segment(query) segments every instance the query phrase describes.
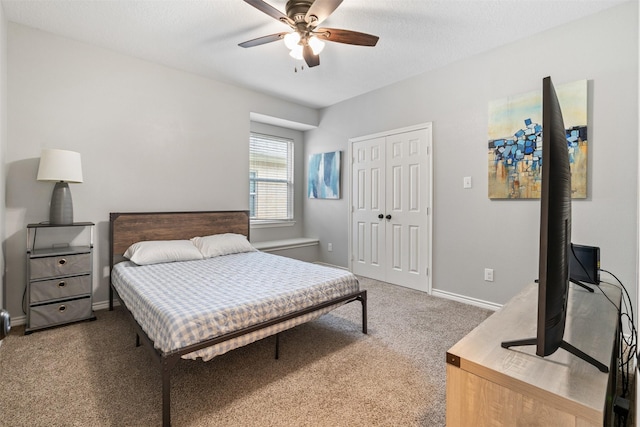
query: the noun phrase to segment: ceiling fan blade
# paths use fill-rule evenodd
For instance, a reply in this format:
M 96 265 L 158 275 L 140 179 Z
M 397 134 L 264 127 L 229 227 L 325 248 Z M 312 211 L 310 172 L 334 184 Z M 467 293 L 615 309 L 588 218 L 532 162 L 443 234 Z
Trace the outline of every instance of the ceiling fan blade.
M 281 32 L 283 33 L 278 33 L 265 36 L 250 40 L 244 42 L 239 44 L 240 47 L 247 48 L 256 46 L 276 41 L 283 39 L 287 32 Z
M 310 7 L 306 15 L 305 20 L 309 25 L 313 27 L 318 25 L 327 18 L 330 14 L 334 12 L 337 7 L 341 4 L 343 0 L 315 0 Z M 313 16 L 314 18 L 310 18 Z
M 340 43 L 364 46 L 375 46 L 380 37 L 364 33 L 348 30 L 329 28 L 319 28 L 314 30 L 314 34 L 322 40 L 325 40 Z
M 307 45 L 303 46 L 303 57 L 309 68 L 319 65 L 320 63 L 319 55 L 314 54 L 311 47 Z
M 290 26 L 294 26 L 296 24 L 289 17 L 277 9 L 262 0 L 243 0 L 247 3 L 266 14 Z

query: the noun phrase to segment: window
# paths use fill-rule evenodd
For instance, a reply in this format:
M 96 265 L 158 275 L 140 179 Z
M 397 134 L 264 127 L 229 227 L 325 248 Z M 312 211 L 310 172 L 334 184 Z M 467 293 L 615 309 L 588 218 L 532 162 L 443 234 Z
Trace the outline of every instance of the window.
M 293 141 L 289 139 L 250 132 L 249 198 L 250 216 L 251 220 L 264 221 L 286 221 L 293 220 L 293 194 L 294 190 L 293 175 Z

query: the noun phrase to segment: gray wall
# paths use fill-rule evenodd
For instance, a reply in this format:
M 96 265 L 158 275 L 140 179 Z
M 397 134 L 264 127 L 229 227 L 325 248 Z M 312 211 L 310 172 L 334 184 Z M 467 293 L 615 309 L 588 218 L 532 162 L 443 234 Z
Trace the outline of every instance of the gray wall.
M 630 287 L 635 302 L 637 274 L 638 71 L 637 2 L 631 2 L 580 21 L 370 93 L 319 111 L 11 23 L 7 30 L 7 87 L 0 97 L 7 102 L 6 151 L 3 158 L 6 179 L 5 220 L 6 297 L 4 302 L 14 317 L 23 314 L 20 307 L 24 284 L 25 224 L 46 220 L 52 184 L 34 181 L 41 148 L 62 148 L 82 152 L 85 183 L 72 185 L 76 219 L 98 222 L 94 282 L 96 301 L 106 301 L 108 212 L 112 211 L 227 209 L 247 209 L 249 113 L 253 112 L 320 127 L 305 133 L 303 165 L 309 154 L 333 150 L 348 152 L 347 139 L 425 122 L 434 122 L 434 290 L 501 304 L 537 275 L 538 202 L 532 201 L 490 201 L 487 197 L 487 102 L 540 88 L 542 76 L 551 75 L 557 84 L 588 78 L 590 132 L 589 199 L 574 202 L 574 241 L 602 246 L 602 266 L 614 272 Z M 302 196 L 302 233 L 321 240 L 321 261 L 347 266 L 349 162 L 343 162 L 344 177 L 341 200 L 310 200 Z M 495 268 L 495 280 L 491 285 L 482 280 L 483 267 Z M 472 190 L 462 190 L 462 177 L 470 175 L 475 180 Z M 327 242 L 333 243 L 333 253 L 326 252 Z
M 8 130 L 6 198 L 6 304 L 13 317 L 22 316 L 21 301 L 25 284 L 25 225 L 48 220 L 48 206 L 53 184 L 35 181 L 41 148 L 60 148 L 82 153 L 84 184 L 71 184 L 76 220 L 97 222 L 94 289 L 96 302 L 106 301 L 108 288 L 108 218 L 111 211 L 151 211 L 248 209 L 248 141 L 251 112 L 312 125 L 317 125 L 318 114 L 316 110 L 89 45 L 73 41 L 20 25 L 8 23 Z
M 348 139 L 426 122 L 433 122 L 434 188 L 433 279 L 434 292 L 501 304 L 537 277 L 538 259 L 539 201 L 491 201 L 487 195 L 487 122 L 489 101 L 541 89 L 542 78 L 550 75 L 556 85 L 583 79 L 588 79 L 589 99 L 589 144 L 588 199 L 573 202 L 573 242 L 601 246 L 603 267 L 615 273 L 630 290 L 632 301 L 636 301 L 637 222 L 638 128 L 638 3 L 630 2 L 587 18 L 415 77 L 324 109 L 317 129 L 307 132 L 305 144 L 309 153 L 337 150 L 348 152 Z M 346 196 L 337 201 L 305 200 L 305 233 L 321 237 L 321 261 L 347 267 L 349 200 Z M 495 282 L 483 282 L 484 267 L 495 269 Z M 350 183 L 347 161 L 342 188 L 347 196 Z M 473 176 L 473 189 L 463 190 L 463 176 Z M 334 252 L 327 252 L 326 242 L 333 242 Z

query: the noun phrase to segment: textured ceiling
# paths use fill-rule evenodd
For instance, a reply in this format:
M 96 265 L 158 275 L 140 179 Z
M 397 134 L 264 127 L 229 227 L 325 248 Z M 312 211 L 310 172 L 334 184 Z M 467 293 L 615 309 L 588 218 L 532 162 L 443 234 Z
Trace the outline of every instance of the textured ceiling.
M 281 41 L 246 49 L 238 47 L 238 43 L 265 35 L 286 31 L 288 27 L 240 0 L 1 0 L 7 19 L 11 21 L 229 83 L 267 93 L 311 107 L 324 107 L 470 56 L 480 53 L 619 4 L 626 0 L 502 0 L 498 1 L 482 0 L 345 0 L 322 25 L 379 35 L 380 39 L 376 47 L 361 47 L 328 42 L 321 56 L 321 66 L 301 69 L 303 62 L 292 59 Z M 284 12 L 286 0 L 266 0 L 270 5 Z

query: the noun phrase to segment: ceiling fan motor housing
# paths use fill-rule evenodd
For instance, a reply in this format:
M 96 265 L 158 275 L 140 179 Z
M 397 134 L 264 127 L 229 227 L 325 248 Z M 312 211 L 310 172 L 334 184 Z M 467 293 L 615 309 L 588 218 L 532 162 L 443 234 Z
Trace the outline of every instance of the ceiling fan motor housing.
M 311 6 L 314 2 L 314 0 L 288 0 L 285 7 L 286 12 L 287 16 L 293 20 L 297 24 L 304 23 L 306 24 L 305 18 L 308 11 Z

